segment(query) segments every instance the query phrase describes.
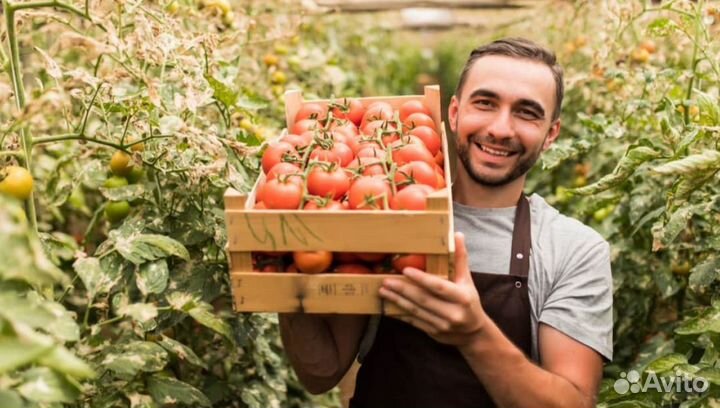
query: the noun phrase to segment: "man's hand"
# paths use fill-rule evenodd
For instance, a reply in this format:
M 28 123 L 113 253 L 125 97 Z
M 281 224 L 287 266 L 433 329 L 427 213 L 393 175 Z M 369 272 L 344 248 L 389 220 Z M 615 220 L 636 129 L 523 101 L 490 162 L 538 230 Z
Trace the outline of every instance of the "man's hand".
M 385 280 L 379 292 L 383 298 L 394 303 L 409 314 L 396 317 L 425 332 L 438 342 L 459 347 L 470 345 L 489 319 L 482 308 L 478 292 L 473 282 L 468 265 L 466 248 L 463 234 L 458 232 L 455 236 L 455 279 L 450 281 L 411 267 L 405 268 L 403 274 L 409 281 L 390 278 Z

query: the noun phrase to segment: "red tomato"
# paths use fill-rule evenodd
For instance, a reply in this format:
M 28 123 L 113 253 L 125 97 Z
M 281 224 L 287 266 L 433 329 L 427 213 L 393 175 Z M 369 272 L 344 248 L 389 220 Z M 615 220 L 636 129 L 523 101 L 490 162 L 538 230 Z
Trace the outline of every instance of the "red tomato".
M 422 101 L 416 100 L 411 100 L 402 104 L 399 109 L 399 116 L 400 120 L 404 122 L 407 117 L 412 114 L 417 112 L 422 113 L 428 116 L 432 116 L 431 111 L 424 105 Z
M 415 184 L 408 186 L 401 190 L 394 196 L 390 202 L 390 208 L 394 210 L 425 210 L 427 206 L 426 200 L 428 195 L 435 191 L 433 188 L 423 184 Z
M 293 256 L 294 264 L 300 272 L 310 274 L 316 274 L 324 272 L 329 268 L 332 263 L 332 253 L 328 251 L 294 251 Z
M 301 203 L 303 192 L 302 186 L 292 181 L 284 180 L 280 177 L 267 181 L 263 190 L 263 201 L 268 209 L 298 209 Z
M 355 253 L 356 257 L 361 260 L 366 262 L 370 262 L 374 263 L 383 261 L 388 255 L 389 254 L 383 253 Z
M 336 103 L 338 106 L 333 109 L 333 117 L 342 119 L 346 119 L 350 121 L 357 126 L 361 123 L 363 117 L 365 112 L 365 109 L 363 105 L 359 100 L 355 99 L 343 99 L 345 100 Z
M 310 158 L 318 161 L 332 163 L 338 163 L 343 167 L 348 165 L 353 160 L 353 153 L 349 146 L 343 143 L 335 142 L 329 149 L 325 149 L 321 146 L 316 147 L 310 154 Z
M 376 158 L 383 159 L 386 157 L 386 150 L 377 145 L 373 144 L 368 146 L 361 149 L 357 152 L 356 157 L 372 158 Z
M 313 199 L 305 203 L 304 210 L 322 210 L 333 211 L 346 210 L 346 207 L 341 203 L 339 201 L 333 200 L 320 199 L 320 200 Z
M 265 181 L 261 182 L 257 185 L 257 186 L 255 194 L 255 202 L 257 203 L 262 202 L 263 198 L 263 191 L 265 183 Z
M 312 141 L 313 136 L 312 132 L 306 132 L 301 135 L 292 134 L 288 134 L 283 137 L 279 140 L 288 143 L 292 145 L 297 149 L 301 149 L 309 145 Z
M 426 126 L 419 126 L 412 129 L 409 133 L 414 136 L 419 137 L 425 145 L 433 156 L 437 155 L 440 151 L 442 143 L 440 137 L 434 129 Z
M 370 104 L 365 112 L 361 121 L 360 128 L 363 128 L 366 123 L 376 120 L 393 120 L 393 109 L 391 105 L 386 102 L 382 102 L 378 101 Z
M 402 141 L 398 141 L 393 144 L 392 158 L 395 163 L 400 166 L 407 163 L 415 161 L 423 161 L 431 165 L 435 163 L 434 157 L 422 143 L 409 143 L 401 144 Z
M 440 166 L 443 166 L 444 164 L 444 156 L 442 151 L 441 151 L 437 153 L 434 158 L 436 164 Z
M 375 146 L 382 149 L 382 147 L 378 141 L 373 138 L 369 138 L 364 136 L 355 139 L 354 143 L 350 141 L 349 145 L 352 149 L 354 154 L 357 154 L 361 150 L 367 147 L 371 146 Z
M 330 130 L 342 133 L 349 138 L 349 137 L 353 137 L 358 135 L 358 129 L 355 125 L 350 122 L 341 123 L 335 120 L 330 126 Z
M 317 165 L 309 173 L 307 179 L 307 189 L 310 194 L 322 197 L 329 197 L 336 200 L 339 199 L 346 194 L 350 186 L 350 177 L 343 168 L 332 165 L 328 166 Z
M 264 202 L 260 201 L 256 202 L 253 208 L 259 210 L 267 209 L 267 208 Z
M 349 190 L 348 195 L 349 207 L 352 209 L 362 209 L 366 210 L 379 209 L 386 209 L 385 200 L 389 202 L 392 200 L 392 191 L 390 185 L 384 178 L 376 176 L 361 176 L 353 182 Z
M 426 267 L 426 256 L 422 254 L 411 254 L 407 255 L 400 255 L 393 257 L 392 261 L 392 265 L 395 271 L 402 273 L 403 269 L 407 267 L 411 267 L 425 271 Z
M 314 130 L 322 128 L 322 124 L 316 120 L 312 119 L 303 119 L 295 122 L 289 133 L 301 135 L 307 131 Z
M 432 166 L 425 162 L 421 161 L 415 161 L 403 165 L 398 168 L 395 177 L 395 182 L 399 189 L 403 189 L 403 188 L 413 184 L 423 184 L 429 186 L 434 189 L 437 188 L 437 175 Z
M 263 170 L 266 174 L 274 166 L 282 161 L 288 161 L 287 158 L 293 158 L 299 161 L 300 157 L 292 144 L 285 142 L 279 141 L 273 143 L 268 146 L 263 154 L 261 162 Z
M 436 128 L 435 122 L 433 120 L 430 116 L 423 113 L 411 113 L 403 122 L 404 126 L 409 129 L 413 129 L 420 126 L 426 126 L 430 127 L 434 129 Z
M 356 264 L 348 263 L 346 264 L 340 264 L 335 267 L 334 272 L 338 273 L 353 274 L 372 274 L 372 270 L 366 266 L 361 264 Z
M 347 252 L 335 252 L 333 255 L 334 259 L 341 263 L 353 263 L 357 262 L 359 258 L 357 256 L 355 253 Z
M 309 119 L 313 119 L 323 121 L 327 118 L 327 109 L 319 104 L 315 103 L 306 103 L 301 106 L 295 117 L 295 121 L 296 123 L 302 120 Z
M 347 167 L 348 169 L 352 169 L 358 174 L 365 176 L 375 176 L 373 175 L 383 176 L 387 174 L 382 159 L 375 157 L 356 157 Z
M 267 173 L 266 177 L 266 181 L 274 179 L 279 175 L 301 174 L 300 168 L 296 165 L 291 163 L 284 162 L 280 162 L 271 168 Z

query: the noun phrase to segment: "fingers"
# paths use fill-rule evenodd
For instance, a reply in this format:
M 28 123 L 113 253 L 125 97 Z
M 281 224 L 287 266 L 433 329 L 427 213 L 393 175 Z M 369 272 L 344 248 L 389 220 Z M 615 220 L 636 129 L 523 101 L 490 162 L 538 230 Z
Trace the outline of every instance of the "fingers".
M 460 232 L 455 232 L 455 273 L 454 282 L 456 283 L 472 281 L 471 273 L 469 267 L 466 247 L 465 244 L 465 238 L 464 234 Z
M 448 330 L 446 320 L 436 315 L 403 295 L 392 290 L 381 287 L 379 292 L 382 297 L 394 303 L 403 310 L 407 312 L 407 316 L 398 317 L 402 320 L 412 324 L 421 329 L 429 333 L 437 333 L 440 329 Z
M 456 302 L 464 300 L 457 284 L 446 279 L 427 273 L 415 268 L 407 267 L 403 270 L 403 274 L 412 282 L 439 298 L 451 302 Z M 388 282 L 393 281 L 397 282 L 395 280 L 388 280 Z

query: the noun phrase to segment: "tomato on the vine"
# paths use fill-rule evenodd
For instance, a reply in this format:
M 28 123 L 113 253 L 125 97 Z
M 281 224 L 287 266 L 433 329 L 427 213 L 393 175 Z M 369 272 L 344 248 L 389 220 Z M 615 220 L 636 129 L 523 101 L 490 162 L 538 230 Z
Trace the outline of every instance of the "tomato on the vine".
M 387 174 L 385 167 L 381 158 L 375 157 L 361 157 L 359 156 L 352 160 L 348 165 L 347 168 L 353 170 L 356 174 L 366 176 L 383 176 Z
M 302 174 L 300 168 L 296 165 L 292 163 L 285 162 L 281 162 L 274 165 L 267 173 L 266 177 L 266 181 L 274 179 L 281 175 L 289 175 Z
M 285 142 L 290 144 L 297 149 L 301 149 L 307 147 L 312 141 L 313 136 L 312 132 L 306 132 L 301 135 L 291 134 L 287 134 L 280 139 L 280 141 Z
M 263 154 L 261 161 L 263 171 L 267 174 L 275 165 L 283 161 L 289 161 L 286 159 L 299 160 L 300 158 L 293 145 L 289 143 L 281 141 L 272 143 L 268 146 Z
M 318 164 L 308 173 L 307 182 L 308 193 L 322 197 L 329 197 L 337 201 L 346 194 L 350 186 L 350 177 L 343 168 L 333 164 L 329 165 Z
M 406 187 L 401 190 L 394 196 L 390 202 L 390 208 L 394 210 L 425 210 L 427 207 L 427 196 L 435 191 L 433 188 L 423 184 L 414 184 Z
M 319 198 L 321 199 L 312 199 L 306 203 L 303 209 L 306 210 L 336 211 L 341 211 L 347 208 L 340 202 L 335 200 L 331 200 L 325 199 Z
M 295 251 L 293 254 L 293 258 L 294 264 L 301 273 L 314 274 L 325 272 L 331 266 L 333 258 L 332 252 L 326 251 Z
M 435 123 L 431 116 L 427 115 L 423 113 L 416 112 L 411 114 L 402 121 L 404 126 L 409 129 L 413 129 L 420 126 L 426 126 L 435 129 Z
M 118 222 L 125 218 L 129 215 L 131 208 L 130 204 L 126 201 L 119 201 L 115 202 L 108 202 L 105 207 L 104 212 L 107 219 L 112 222 Z
M 295 123 L 289 133 L 300 135 L 307 131 L 317 130 L 322 128 L 322 123 L 314 119 L 305 119 L 295 122 Z
M 341 119 L 346 119 L 350 121 L 356 125 L 356 126 L 360 124 L 364 115 L 365 111 L 363 104 L 359 100 L 355 99 L 345 99 L 341 102 L 336 102 L 336 107 L 332 109 L 333 117 Z
M 310 154 L 310 159 L 330 163 L 338 163 L 345 168 L 353 159 L 353 153 L 349 146 L 343 143 L 336 142 L 326 148 L 327 147 L 317 146 Z
M 352 183 L 348 193 L 348 200 L 350 209 L 382 209 L 386 208 L 386 200 L 389 204 L 392 198 L 392 191 L 388 182 L 383 177 L 373 176 L 361 176 Z
M 125 176 L 129 175 L 132 169 L 132 165 L 131 158 L 127 153 L 118 150 L 112 155 L 110 164 L 110 168 L 112 173 L 118 176 Z
M 128 181 L 125 177 L 115 176 L 111 176 L 104 182 L 103 186 L 106 188 L 110 189 L 122 187 L 126 186 L 130 183 Z
M 33 178 L 29 171 L 23 167 L 17 166 L 6 166 L 0 173 L 0 192 L 4 193 L 21 200 L 27 200 L 31 195 L 33 188 Z
M 434 188 L 438 187 L 437 173 L 433 167 L 427 163 L 422 161 L 413 161 L 400 166 L 395 173 L 395 182 L 399 189 L 403 189 L 403 188 L 413 184 L 423 184 Z
M 402 104 L 399 109 L 399 116 L 400 120 L 404 122 L 407 117 L 414 113 L 422 113 L 428 116 L 432 115 L 431 111 L 424 105 L 422 101 L 418 100 L 411 100 Z
M 366 123 L 377 120 L 386 121 L 393 119 L 393 108 L 389 103 L 385 102 L 378 101 L 373 103 L 369 105 L 364 114 L 361 121 L 360 128 L 363 128 Z
M 440 152 L 442 144 L 441 138 L 433 128 L 426 126 L 418 126 L 410 130 L 409 134 L 419 138 L 424 144 L 433 156 L 437 155 Z
M 295 122 L 307 119 L 311 119 L 319 121 L 325 121 L 327 118 L 327 108 L 325 108 L 321 105 L 316 103 L 304 103 L 300 108 L 297 113 L 295 117 Z
M 282 180 L 282 177 L 267 181 L 263 187 L 262 200 L 268 209 L 299 209 L 302 200 L 303 190 L 301 185 L 287 180 Z
M 435 159 L 428 149 L 421 143 L 407 143 L 402 140 L 399 140 L 392 144 L 392 157 L 394 162 L 400 166 L 407 163 L 415 161 L 423 161 L 431 165 L 435 163 Z

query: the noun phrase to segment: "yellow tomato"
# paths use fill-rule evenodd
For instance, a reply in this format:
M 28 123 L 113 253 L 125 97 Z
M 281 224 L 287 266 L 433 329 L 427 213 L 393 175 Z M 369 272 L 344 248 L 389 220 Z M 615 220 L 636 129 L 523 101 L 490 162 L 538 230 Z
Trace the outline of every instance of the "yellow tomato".
M 33 180 L 32 176 L 27 169 L 17 166 L 9 166 L 0 171 L 0 177 L 3 181 L 0 181 L 0 192 L 14 197 L 21 200 L 27 200 L 31 195 L 33 187 Z
M 650 58 L 650 53 L 647 49 L 643 48 L 636 48 L 631 54 L 631 59 L 633 62 L 643 64 L 648 62 Z
M 287 82 L 287 77 L 283 71 L 276 71 L 271 74 L 271 82 L 275 84 L 283 84 Z
M 275 66 L 279 63 L 279 59 L 276 55 L 272 54 L 267 54 L 263 57 L 263 61 L 265 65 L 270 66 Z
M 120 176 L 127 176 L 132 169 L 131 157 L 127 154 L 121 151 L 116 151 L 112 156 L 110 164 L 110 168 L 113 174 Z

